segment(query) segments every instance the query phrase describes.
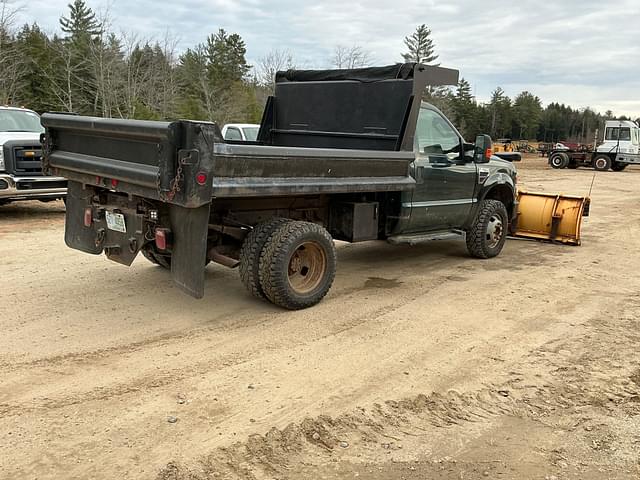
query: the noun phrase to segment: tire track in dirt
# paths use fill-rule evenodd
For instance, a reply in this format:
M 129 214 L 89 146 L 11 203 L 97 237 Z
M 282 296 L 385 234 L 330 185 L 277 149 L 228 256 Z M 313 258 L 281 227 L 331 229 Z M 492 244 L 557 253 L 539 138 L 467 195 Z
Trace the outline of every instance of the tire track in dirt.
M 568 469 L 567 460 L 585 473 L 601 475 L 608 470 L 618 472 L 617 478 L 635 478 L 640 472 L 639 435 L 630 439 L 614 434 L 607 424 L 598 423 L 603 417 L 612 424 L 622 414 L 640 416 L 640 363 L 634 356 L 639 335 L 628 333 L 637 331 L 639 326 L 640 296 L 635 296 L 618 308 L 610 311 L 609 321 L 599 318 L 590 320 L 576 337 L 555 339 L 530 352 L 529 356 L 513 366 L 513 378 L 501 384 L 492 384 L 475 391 L 422 394 L 407 399 L 376 404 L 368 409 L 360 408 L 334 418 L 325 415 L 293 423 L 281 430 L 273 428 L 263 435 L 252 435 L 245 441 L 218 449 L 189 466 L 170 461 L 158 474 L 157 480 L 177 480 L 291 478 L 326 478 L 318 471 L 336 472 L 335 462 L 380 463 L 380 452 L 395 453 L 435 435 L 437 431 L 459 426 L 469 430 L 468 424 L 491 424 L 501 417 L 511 417 L 533 421 L 545 428 L 580 434 L 581 445 L 541 451 L 546 469 Z M 594 381 L 594 374 L 611 362 L 610 344 L 618 346 L 614 360 L 619 363 L 615 376 Z M 598 461 L 571 458 L 585 446 L 591 449 Z M 306 467 L 307 475 L 299 477 L 301 466 Z M 584 415 L 590 409 L 595 409 L 599 415 Z M 416 459 L 402 458 L 394 461 L 412 461 Z M 456 463 L 453 456 L 446 461 Z
M 237 345 L 241 337 L 254 338 L 256 334 L 250 333 L 254 327 L 270 324 L 268 315 L 255 320 L 249 325 L 237 323 L 232 327 L 205 327 L 174 335 L 165 335 L 134 344 L 78 354 L 60 356 L 26 363 L 18 366 L 30 370 L 29 375 L 37 377 L 38 373 L 33 371 L 35 367 L 45 377 L 50 376 L 52 371 L 61 371 L 63 376 L 86 376 L 103 380 L 110 369 L 120 370 L 124 365 L 136 362 L 134 353 L 149 356 L 170 355 L 169 351 L 180 350 L 190 350 L 190 355 L 171 361 L 172 365 L 150 377 L 144 369 L 132 378 L 119 379 L 112 385 L 99 384 L 87 390 L 91 385 L 81 384 L 83 390 L 67 391 L 59 397 L 48 392 L 45 396 L 0 403 L 0 414 L 9 417 L 45 410 L 52 410 L 89 402 L 99 401 L 171 385 L 188 378 L 198 377 L 210 371 L 239 366 L 259 355 L 323 340 L 345 334 L 364 324 L 371 324 L 411 303 L 437 285 L 442 279 L 438 277 L 425 281 L 420 277 L 404 276 L 401 294 L 396 293 L 384 306 L 367 310 L 350 312 L 324 332 L 319 332 L 309 338 L 293 338 L 284 343 L 271 344 L 267 341 L 244 341 L 240 353 L 233 353 L 209 357 L 202 361 L 202 349 L 216 350 L 228 341 Z M 227 337 L 223 340 L 206 343 L 199 349 L 194 349 L 195 340 L 223 331 Z M 334 297 L 327 304 L 344 302 L 343 297 L 353 295 L 366 288 L 366 281 L 364 286 Z M 449 260 L 444 258 L 428 266 L 434 270 Z M 17 372 L 15 364 L 10 368 L 14 376 Z M 92 374 L 91 366 L 97 370 Z

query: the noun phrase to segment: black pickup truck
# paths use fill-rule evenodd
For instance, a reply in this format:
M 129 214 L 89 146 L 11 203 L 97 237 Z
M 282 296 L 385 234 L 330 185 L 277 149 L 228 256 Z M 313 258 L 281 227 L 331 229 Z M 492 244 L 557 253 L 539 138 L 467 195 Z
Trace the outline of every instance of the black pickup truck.
M 499 254 L 516 216 L 516 170 L 512 163 L 491 154 L 491 138 L 479 135 L 475 144 L 466 143 L 442 112 L 420 100 L 426 85 L 455 85 L 458 80 L 458 71 L 415 64 L 401 64 L 393 66 L 348 70 L 278 72 L 275 93 L 266 104 L 257 141 L 240 143 L 224 141 L 216 124 L 190 121 L 156 122 L 45 114 L 41 121 L 47 132 L 42 136 L 45 170 L 69 178 L 65 239 L 68 246 L 94 255 L 104 252 L 109 259 L 129 266 L 140 252 L 152 262 L 170 270 L 174 282 L 197 299 L 204 295 L 204 267 L 211 261 L 239 269 L 241 280 L 252 294 L 289 309 L 306 308 L 319 302 L 330 289 L 336 271 L 336 253 L 333 239 L 354 242 L 385 240 L 394 243 L 412 243 L 452 236 L 463 238 L 472 257 L 489 258 Z

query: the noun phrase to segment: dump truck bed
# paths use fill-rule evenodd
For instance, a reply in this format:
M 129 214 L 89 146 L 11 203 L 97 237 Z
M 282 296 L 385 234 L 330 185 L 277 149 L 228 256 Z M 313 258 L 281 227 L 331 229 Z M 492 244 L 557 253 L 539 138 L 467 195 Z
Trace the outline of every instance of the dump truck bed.
M 213 197 L 256 197 L 342 193 L 403 191 L 415 188 L 409 165 L 414 159 L 413 149 L 415 128 L 422 94 L 426 85 L 457 84 L 458 71 L 416 64 L 347 70 L 279 72 L 276 79 L 275 95 L 269 98 L 265 107 L 257 142 L 237 144 L 224 141 L 216 124 L 188 121 L 162 122 L 110 119 L 46 113 L 41 122 L 46 127 L 44 161 L 49 172 L 81 183 L 193 208 L 209 203 Z
M 383 151 L 228 144 L 221 139 L 219 130 L 214 124 L 188 121 L 158 122 L 107 119 L 56 114 L 44 114 L 42 123 L 47 129 L 46 161 L 48 169 L 73 181 L 187 206 L 197 206 L 221 197 L 260 197 L 288 195 L 356 192 L 401 191 L 413 188 L 415 181 L 409 174 L 409 164 L 413 159 L 413 153 Z M 192 181 L 203 174 L 207 183 Z M 177 177 L 180 190 L 171 193 Z

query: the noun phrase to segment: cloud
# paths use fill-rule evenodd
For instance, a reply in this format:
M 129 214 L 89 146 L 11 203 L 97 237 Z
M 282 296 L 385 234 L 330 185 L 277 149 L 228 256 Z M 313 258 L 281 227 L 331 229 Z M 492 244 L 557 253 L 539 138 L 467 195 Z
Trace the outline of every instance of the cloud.
M 441 64 L 462 70 L 461 74 L 470 81 L 479 100 L 486 100 L 497 85 L 513 96 L 523 90 L 531 91 L 546 102 L 557 101 L 579 107 L 589 106 L 622 114 L 640 116 L 640 103 L 634 96 L 640 86 L 640 31 L 634 25 L 640 13 L 640 3 L 636 0 L 618 0 L 614 7 L 600 0 L 560 0 L 555 2 L 487 0 L 455 0 L 445 3 L 435 0 L 406 0 L 397 4 L 381 0 L 354 2 L 339 0 L 310 1 L 278 0 L 268 2 L 259 0 L 185 0 L 178 2 L 151 0 L 88 0 L 88 4 L 98 12 L 109 7 L 115 31 L 137 32 L 140 38 L 162 38 L 168 32 L 178 39 L 181 50 L 205 40 L 207 35 L 221 28 L 241 34 L 247 45 L 249 62 L 254 63 L 272 49 L 286 49 L 292 52 L 298 64 L 308 67 L 326 68 L 334 45 L 360 45 L 371 53 L 378 65 L 399 62 L 404 49 L 403 38 L 412 32 L 418 24 L 425 23 L 431 28 Z M 68 0 L 28 0 L 21 14 L 22 22 L 37 22 L 49 32 L 57 31 L 59 15 L 66 14 Z

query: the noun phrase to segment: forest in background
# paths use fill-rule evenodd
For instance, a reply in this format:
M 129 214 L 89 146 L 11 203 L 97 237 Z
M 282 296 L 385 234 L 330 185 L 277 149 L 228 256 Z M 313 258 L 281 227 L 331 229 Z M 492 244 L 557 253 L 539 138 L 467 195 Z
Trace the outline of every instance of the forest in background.
M 210 35 L 201 43 L 181 52 L 177 51 L 177 41 L 169 36 L 154 41 L 142 40 L 135 34 L 116 34 L 108 15 L 100 16 L 82 0 L 74 0 L 60 18 L 61 34 L 48 35 L 36 23 L 16 26 L 17 11 L 5 0 L 0 0 L 0 104 L 23 105 L 39 112 L 61 111 L 106 117 L 163 120 L 182 118 L 213 121 L 221 125 L 231 122 L 258 123 L 267 97 L 272 93 L 275 71 L 297 67 L 291 51 L 274 49 L 252 65 L 248 65 L 246 45 L 240 35 L 220 29 Z M 614 118 L 612 112 L 599 113 L 589 108 L 579 109 L 553 102 L 543 107 L 541 99 L 526 90 L 511 99 L 499 86 L 494 90 L 489 102 L 481 103 L 473 96 L 470 83 L 463 77 L 457 87 L 426 89 L 424 99 L 433 103 L 451 119 L 467 139 L 471 140 L 479 133 L 488 133 L 494 138 L 526 139 L 553 142 L 562 140 L 591 143 L 606 119 Z M 406 52 L 399 52 L 397 61 L 418 62 L 437 65 L 438 56 L 428 26 L 421 25 L 404 39 Z M 332 68 L 356 68 L 372 65 L 372 54 L 359 46 L 336 45 L 329 62 Z

